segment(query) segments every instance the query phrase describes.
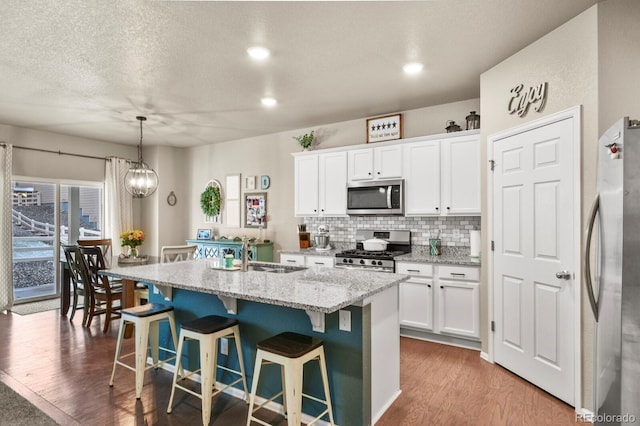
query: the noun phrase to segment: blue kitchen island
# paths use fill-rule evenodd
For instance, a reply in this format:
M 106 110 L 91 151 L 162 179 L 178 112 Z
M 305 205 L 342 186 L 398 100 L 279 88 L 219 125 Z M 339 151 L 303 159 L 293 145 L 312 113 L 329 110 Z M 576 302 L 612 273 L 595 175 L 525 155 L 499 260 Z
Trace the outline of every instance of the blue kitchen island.
M 127 267 L 114 267 L 101 273 L 129 281 L 140 281 L 153 285 L 150 301 L 174 305 L 177 324 L 203 316 L 214 314 L 237 318 L 240 323 L 245 369 L 251 387 L 257 342 L 284 331 L 290 331 L 322 338 L 324 342 L 335 421 L 340 425 L 367 425 L 374 424 L 400 394 L 399 373 L 400 369 L 398 301 L 398 284 L 409 277 L 402 275 L 328 268 L 293 268 L 280 265 L 254 262 L 247 272 L 214 268 L 214 263 L 205 258 L 191 261 Z M 279 368 L 264 368 L 258 395 L 270 397 L 281 389 Z M 305 365 L 304 393 L 322 397 L 320 374 L 316 362 Z M 197 368 L 197 345 L 186 351 L 190 360 L 183 360 L 190 370 Z M 303 412 L 313 414 L 321 412 L 322 405 L 304 398 Z M 221 363 L 234 367 L 236 360 L 233 345 L 228 345 L 229 357 L 220 356 Z M 161 344 L 170 346 L 167 329 L 161 329 Z M 266 406 L 275 411 L 283 412 L 280 399 Z M 242 398 L 242 390 L 234 387 L 229 393 Z M 227 381 L 220 372 L 217 380 Z

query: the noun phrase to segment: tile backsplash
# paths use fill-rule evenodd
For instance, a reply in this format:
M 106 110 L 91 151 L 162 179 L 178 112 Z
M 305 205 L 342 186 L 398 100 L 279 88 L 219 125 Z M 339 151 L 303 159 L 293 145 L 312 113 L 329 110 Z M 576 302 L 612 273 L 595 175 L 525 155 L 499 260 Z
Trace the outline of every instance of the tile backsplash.
M 441 245 L 452 247 L 470 247 L 469 230 L 480 230 L 480 216 L 415 217 L 389 216 L 351 216 L 347 218 L 327 218 L 305 217 L 304 222 L 307 226 L 307 231 L 315 234 L 319 225 L 325 225 L 329 227 L 330 241 L 335 242 L 355 242 L 355 233 L 357 229 L 396 230 L 411 230 L 412 245 L 428 245 L 428 240 L 432 233 L 440 232 Z

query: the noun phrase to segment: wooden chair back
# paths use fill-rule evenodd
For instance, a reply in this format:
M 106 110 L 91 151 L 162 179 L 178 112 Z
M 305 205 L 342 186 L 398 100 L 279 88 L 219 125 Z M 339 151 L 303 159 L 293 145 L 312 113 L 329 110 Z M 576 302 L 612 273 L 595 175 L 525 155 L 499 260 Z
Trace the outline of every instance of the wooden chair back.
M 107 267 L 111 267 L 111 260 L 113 255 L 112 244 L 112 239 L 109 238 L 105 239 L 77 240 L 77 244 L 82 247 L 87 247 L 94 246 L 100 248 L 102 254 L 103 262 Z
M 195 253 L 198 245 L 180 245 L 178 246 L 163 246 L 161 250 L 161 262 L 165 263 L 183 261 L 193 259 L 195 258 Z
M 79 247 L 75 245 L 62 245 L 63 251 L 69 267 L 71 280 L 75 289 L 83 284 L 83 276 L 84 274 L 82 268 L 83 267 L 82 263 L 81 255 L 79 251 Z
M 88 283 L 95 288 L 94 290 L 102 291 L 107 294 L 111 294 L 111 286 L 107 276 L 99 275 L 98 271 L 106 269 L 106 265 L 103 257 L 101 248 L 98 246 L 88 246 L 84 247 L 82 246 L 78 248 L 86 270 Z

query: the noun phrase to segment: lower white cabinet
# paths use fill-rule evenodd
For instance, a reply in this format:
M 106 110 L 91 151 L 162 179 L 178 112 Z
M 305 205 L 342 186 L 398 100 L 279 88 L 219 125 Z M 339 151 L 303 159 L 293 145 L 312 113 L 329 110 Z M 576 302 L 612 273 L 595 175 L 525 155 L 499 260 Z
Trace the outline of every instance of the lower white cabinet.
M 330 256 L 314 256 L 298 254 L 281 254 L 280 257 L 280 264 L 303 266 L 310 267 L 314 266 L 329 267 L 334 267 L 334 257 Z
M 479 339 L 479 268 L 474 266 L 463 266 L 439 265 L 396 262 L 396 273 L 411 275 L 410 279 L 400 284 L 399 306 L 401 327 L 407 327 L 438 334 L 475 339 Z

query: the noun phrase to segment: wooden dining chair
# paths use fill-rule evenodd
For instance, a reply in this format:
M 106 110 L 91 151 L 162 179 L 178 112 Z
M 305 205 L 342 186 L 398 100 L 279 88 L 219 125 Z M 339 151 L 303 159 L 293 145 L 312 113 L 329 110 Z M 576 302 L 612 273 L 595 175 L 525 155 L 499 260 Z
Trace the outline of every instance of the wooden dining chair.
M 77 240 L 77 244 L 82 247 L 88 247 L 90 246 L 99 247 L 102 253 L 102 257 L 106 266 L 109 267 L 111 266 L 111 260 L 113 255 L 112 244 L 112 238 L 107 238 L 105 239 L 87 239 Z
M 71 314 L 69 320 L 72 321 L 78 308 L 81 307 L 83 310 L 83 314 L 82 325 L 85 325 L 88 316 L 89 298 L 89 293 L 86 291 L 82 268 L 83 268 L 81 256 L 78 245 L 61 245 L 67 262 L 67 267 L 70 271 L 71 283 L 73 287 L 73 298 Z M 80 300 L 78 296 L 82 296 L 82 305 L 79 304 Z
M 111 283 L 107 277 L 98 274 L 98 271 L 106 268 L 101 249 L 96 246 L 91 246 L 87 247 L 79 247 L 83 264 L 84 281 L 87 283 L 90 290 L 90 304 L 86 326 L 90 327 L 93 317 L 100 315 L 105 314 L 105 320 L 103 330 L 106 334 L 113 319 L 121 318 L 119 310 L 122 308 L 123 288 L 120 283 Z M 118 304 L 113 304 L 118 300 Z

